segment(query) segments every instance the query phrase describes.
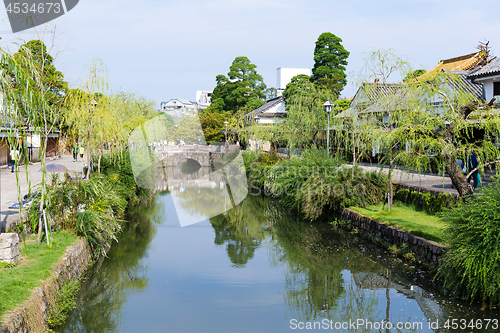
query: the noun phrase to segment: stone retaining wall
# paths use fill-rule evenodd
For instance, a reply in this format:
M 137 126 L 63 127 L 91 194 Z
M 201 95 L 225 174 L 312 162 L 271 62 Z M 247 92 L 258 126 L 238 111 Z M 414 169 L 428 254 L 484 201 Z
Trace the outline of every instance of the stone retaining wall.
M 12 313 L 5 315 L 3 322 L 3 326 L 0 326 L 0 333 L 46 332 L 48 328 L 47 321 L 50 309 L 54 306 L 56 298 L 58 292 L 66 281 L 74 281 L 84 274 L 91 261 L 91 252 L 85 239 L 80 239 L 76 245 L 69 247 L 66 251 L 64 256 L 54 268 L 52 276 L 40 287 L 35 288 L 34 292 L 30 298 L 20 306 L 15 309 Z
M 416 259 L 430 266 L 436 267 L 440 265 L 441 259 L 447 248 L 439 243 L 417 236 L 398 228 L 386 225 L 382 222 L 364 216 L 350 209 L 344 209 L 336 216 L 340 219 L 350 222 L 346 229 L 357 228 L 361 234 L 373 240 L 381 240 L 400 247 L 406 243 L 408 250 L 414 253 Z

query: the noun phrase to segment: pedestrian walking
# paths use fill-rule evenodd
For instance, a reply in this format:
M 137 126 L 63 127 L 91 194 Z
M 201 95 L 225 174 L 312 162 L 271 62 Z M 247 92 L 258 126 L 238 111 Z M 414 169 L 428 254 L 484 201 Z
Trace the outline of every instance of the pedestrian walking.
M 20 152 L 18 151 L 16 147 L 12 147 L 11 152 L 10 150 L 10 154 L 12 165 L 11 173 L 12 172 L 14 172 L 16 167 L 17 167 L 19 160 L 20 156 Z
M 78 148 L 78 152 L 80 155 L 81 161 L 83 161 L 83 158 L 85 150 L 83 146 L 81 146 Z
M 74 144 L 72 148 L 73 154 L 74 163 L 75 162 L 79 161 L 78 160 L 78 148 L 79 148 L 77 144 L 75 144 L 75 146 Z
M 473 188 L 476 189 L 476 188 L 481 186 L 481 181 L 480 177 L 479 170 L 475 170 L 472 174 L 468 181 L 470 183 L 471 180 L 475 181 L 474 182 Z M 469 161 L 468 166 L 469 170 L 473 170 L 477 168 L 479 164 L 478 165 L 478 160 L 476 155 L 474 151 L 472 151 L 470 158 L 469 156 Z

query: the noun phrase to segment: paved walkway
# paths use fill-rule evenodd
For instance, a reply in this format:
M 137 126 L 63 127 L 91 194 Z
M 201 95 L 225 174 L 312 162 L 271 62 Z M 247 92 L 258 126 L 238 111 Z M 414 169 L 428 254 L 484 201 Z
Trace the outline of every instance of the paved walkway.
M 18 195 L 16 177 L 16 173 L 11 173 L 11 166 L 7 168 L 3 166 L 0 170 L 0 232 L 4 232 L 15 225 L 19 219 L 18 209 L 9 209 L 9 207 L 18 202 Z M 64 155 L 60 158 L 48 158 L 46 162 L 47 165 L 53 163 L 61 164 L 65 166 L 71 174 L 83 171 L 83 161 L 73 162 L 73 159 L 71 155 Z M 32 188 L 42 180 L 41 163 L 38 162 L 28 166 L 28 175 L 31 182 Z M 19 175 L 21 197 L 28 193 L 28 183 L 26 179 L 26 169 L 24 165 L 19 168 Z M 47 181 L 50 181 L 50 172 L 47 172 Z M 63 179 L 64 175 L 63 171 L 59 173 L 60 178 Z
M 445 177 L 434 174 L 424 173 L 420 174 L 416 173 L 410 173 L 396 168 L 393 172 L 393 181 L 396 182 L 411 186 L 420 187 L 430 190 L 438 192 L 444 192 L 452 194 L 458 195 L 457 189 L 452 188 L 452 182 L 448 176 Z M 379 171 L 380 167 L 374 164 L 364 163 L 358 163 L 366 170 L 375 170 Z M 384 173 L 388 173 L 389 168 L 388 167 L 384 168 Z

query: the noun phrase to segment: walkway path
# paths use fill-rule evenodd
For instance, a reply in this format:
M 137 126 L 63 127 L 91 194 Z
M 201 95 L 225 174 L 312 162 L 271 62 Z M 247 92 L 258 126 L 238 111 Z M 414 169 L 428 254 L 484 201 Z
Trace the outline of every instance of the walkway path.
M 18 209 L 9 209 L 8 207 L 18 202 L 16 179 L 16 174 L 11 172 L 11 166 L 7 168 L 3 167 L 0 170 L 0 232 L 4 232 L 16 225 L 19 219 Z M 83 161 L 73 162 L 73 159 L 71 155 L 64 155 L 60 158 L 52 159 L 48 158 L 46 164 L 55 163 L 64 165 L 72 175 L 75 172 L 83 172 Z M 33 189 L 34 185 L 41 183 L 42 173 L 38 171 L 41 169 L 41 163 L 38 162 L 28 166 L 28 173 Z M 26 178 L 26 170 L 25 166 L 19 167 L 19 175 L 21 194 L 23 196 L 28 193 L 28 184 Z M 47 176 L 47 181 L 50 181 L 50 174 L 48 171 Z M 63 179 L 64 174 L 61 171 L 60 178 Z
M 456 195 L 458 195 L 457 189 L 452 188 L 452 183 L 449 177 L 445 177 L 427 173 L 423 174 L 413 173 L 407 172 L 396 168 L 393 172 L 393 181 L 410 186 L 419 187 L 438 192 L 444 192 Z M 375 164 L 363 163 L 358 164 L 366 170 L 377 170 L 377 171 L 381 168 Z M 389 169 L 388 167 L 385 167 L 383 172 L 388 173 Z

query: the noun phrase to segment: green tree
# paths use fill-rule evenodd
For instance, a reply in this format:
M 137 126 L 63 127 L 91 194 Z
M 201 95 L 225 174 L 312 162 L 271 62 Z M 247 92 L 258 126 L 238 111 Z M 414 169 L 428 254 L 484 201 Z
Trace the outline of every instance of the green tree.
M 371 51 L 365 61 L 363 69 L 362 78 L 363 82 L 374 82 L 387 83 L 390 76 L 395 73 L 399 74 L 401 78 L 406 77 L 410 75 L 411 69 L 409 62 L 400 57 L 391 49 L 386 50 L 382 48 L 381 50 Z M 413 72 L 415 76 L 422 70 L 418 70 Z
M 345 72 L 347 64 L 347 59 L 349 55 L 349 52 L 345 50 L 341 43 L 342 39 L 329 32 L 326 32 L 321 34 L 316 42 L 316 45 L 314 51 L 314 60 L 315 62 L 312 71 L 311 81 L 321 83 L 325 85 L 334 92 L 336 96 L 339 96 L 347 81 Z
M 336 99 L 335 92 L 327 89 L 322 85 L 311 83 L 306 75 L 299 75 L 292 78 L 291 82 L 287 86 L 283 94 L 287 102 L 286 104 L 287 116 L 282 123 L 278 125 L 279 129 L 278 131 L 280 138 L 288 143 L 289 148 L 307 148 L 312 144 L 317 146 L 318 133 L 326 131 L 327 123 L 327 114 L 324 110 L 323 103 L 328 99 Z
M 49 53 L 45 44 L 39 40 L 32 40 L 23 44 L 14 55 L 14 59 L 21 68 L 32 80 L 37 81 L 40 87 L 44 89 L 44 97 L 50 106 L 62 103 L 68 88 L 68 84 L 64 79 L 63 73 L 55 69 L 54 59 Z M 29 86 L 25 84 L 9 67 L 4 67 L 5 73 L 13 82 L 13 88 L 15 88 L 20 96 L 29 94 Z M 24 110 L 22 116 L 27 117 L 28 110 Z
M 416 69 L 418 70 L 414 70 L 407 74 L 403 80 L 403 82 L 406 82 L 414 79 L 417 78 L 422 75 L 426 72 L 424 69 Z
M 257 66 L 251 63 L 247 57 L 236 57 L 231 66 L 227 76 L 219 75 L 216 78 L 217 85 L 214 89 L 211 99 L 213 103 L 221 103 L 223 110 L 234 113 L 242 107 L 250 111 L 259 107 L 264 103 L 266 86 L 263 81 L 262 76 L 257 73 L 256 68 Z M 219 99 L 222 101 L 217 101 Z
M 41 202 L 45 204 L 47 191 L 46 174 L 46 152 L 48 138 L 57 125 L 61 124 L 62 116 L 65 109 L 65 95 L 67 88 L 67 84 L 63 79 L 62 73 L 56 70 L 53 63 L 54 59 L 48 52 L 44 43 L 38 40 L 34 40 L 23 44 L 13 56 L 7 52 L 3 52 L 1 67 L 5 74 L 2 78 L 2 90 L 4 106 L 4 110 L 11 122 L 11 130 L 15 128 L 19 132 L 24 133 L 22 137 L 26 138 L 25 129 L 26 125 L 33 128 L 32 134 L 41 135 L 40 155 L 42 174 L 42 180 L 40 186 Z M 44 208 L 42 203 L 39 212 L 39 221 L 37 242 L 40 243 L 42 230 L 42 219 Z
M 74 90 L 70 97 L 71 108 L 67 115 L 66 119 L 77 135 L 84 143 L 87 161 L 90 161 L 91 149 L 97 149 L 102 144 L 104 136 L 103 132 L 108 131 L 110 122 L 114 121 L 114 116 L 107 97 L 102 97 L 108 88 L 107 73 L 107 68 L 101 59 L 94 59 L 88 69 L 87 77 L 82 89 Z M 90 175 L 90 168 L 87 168 L 86 180 Z

